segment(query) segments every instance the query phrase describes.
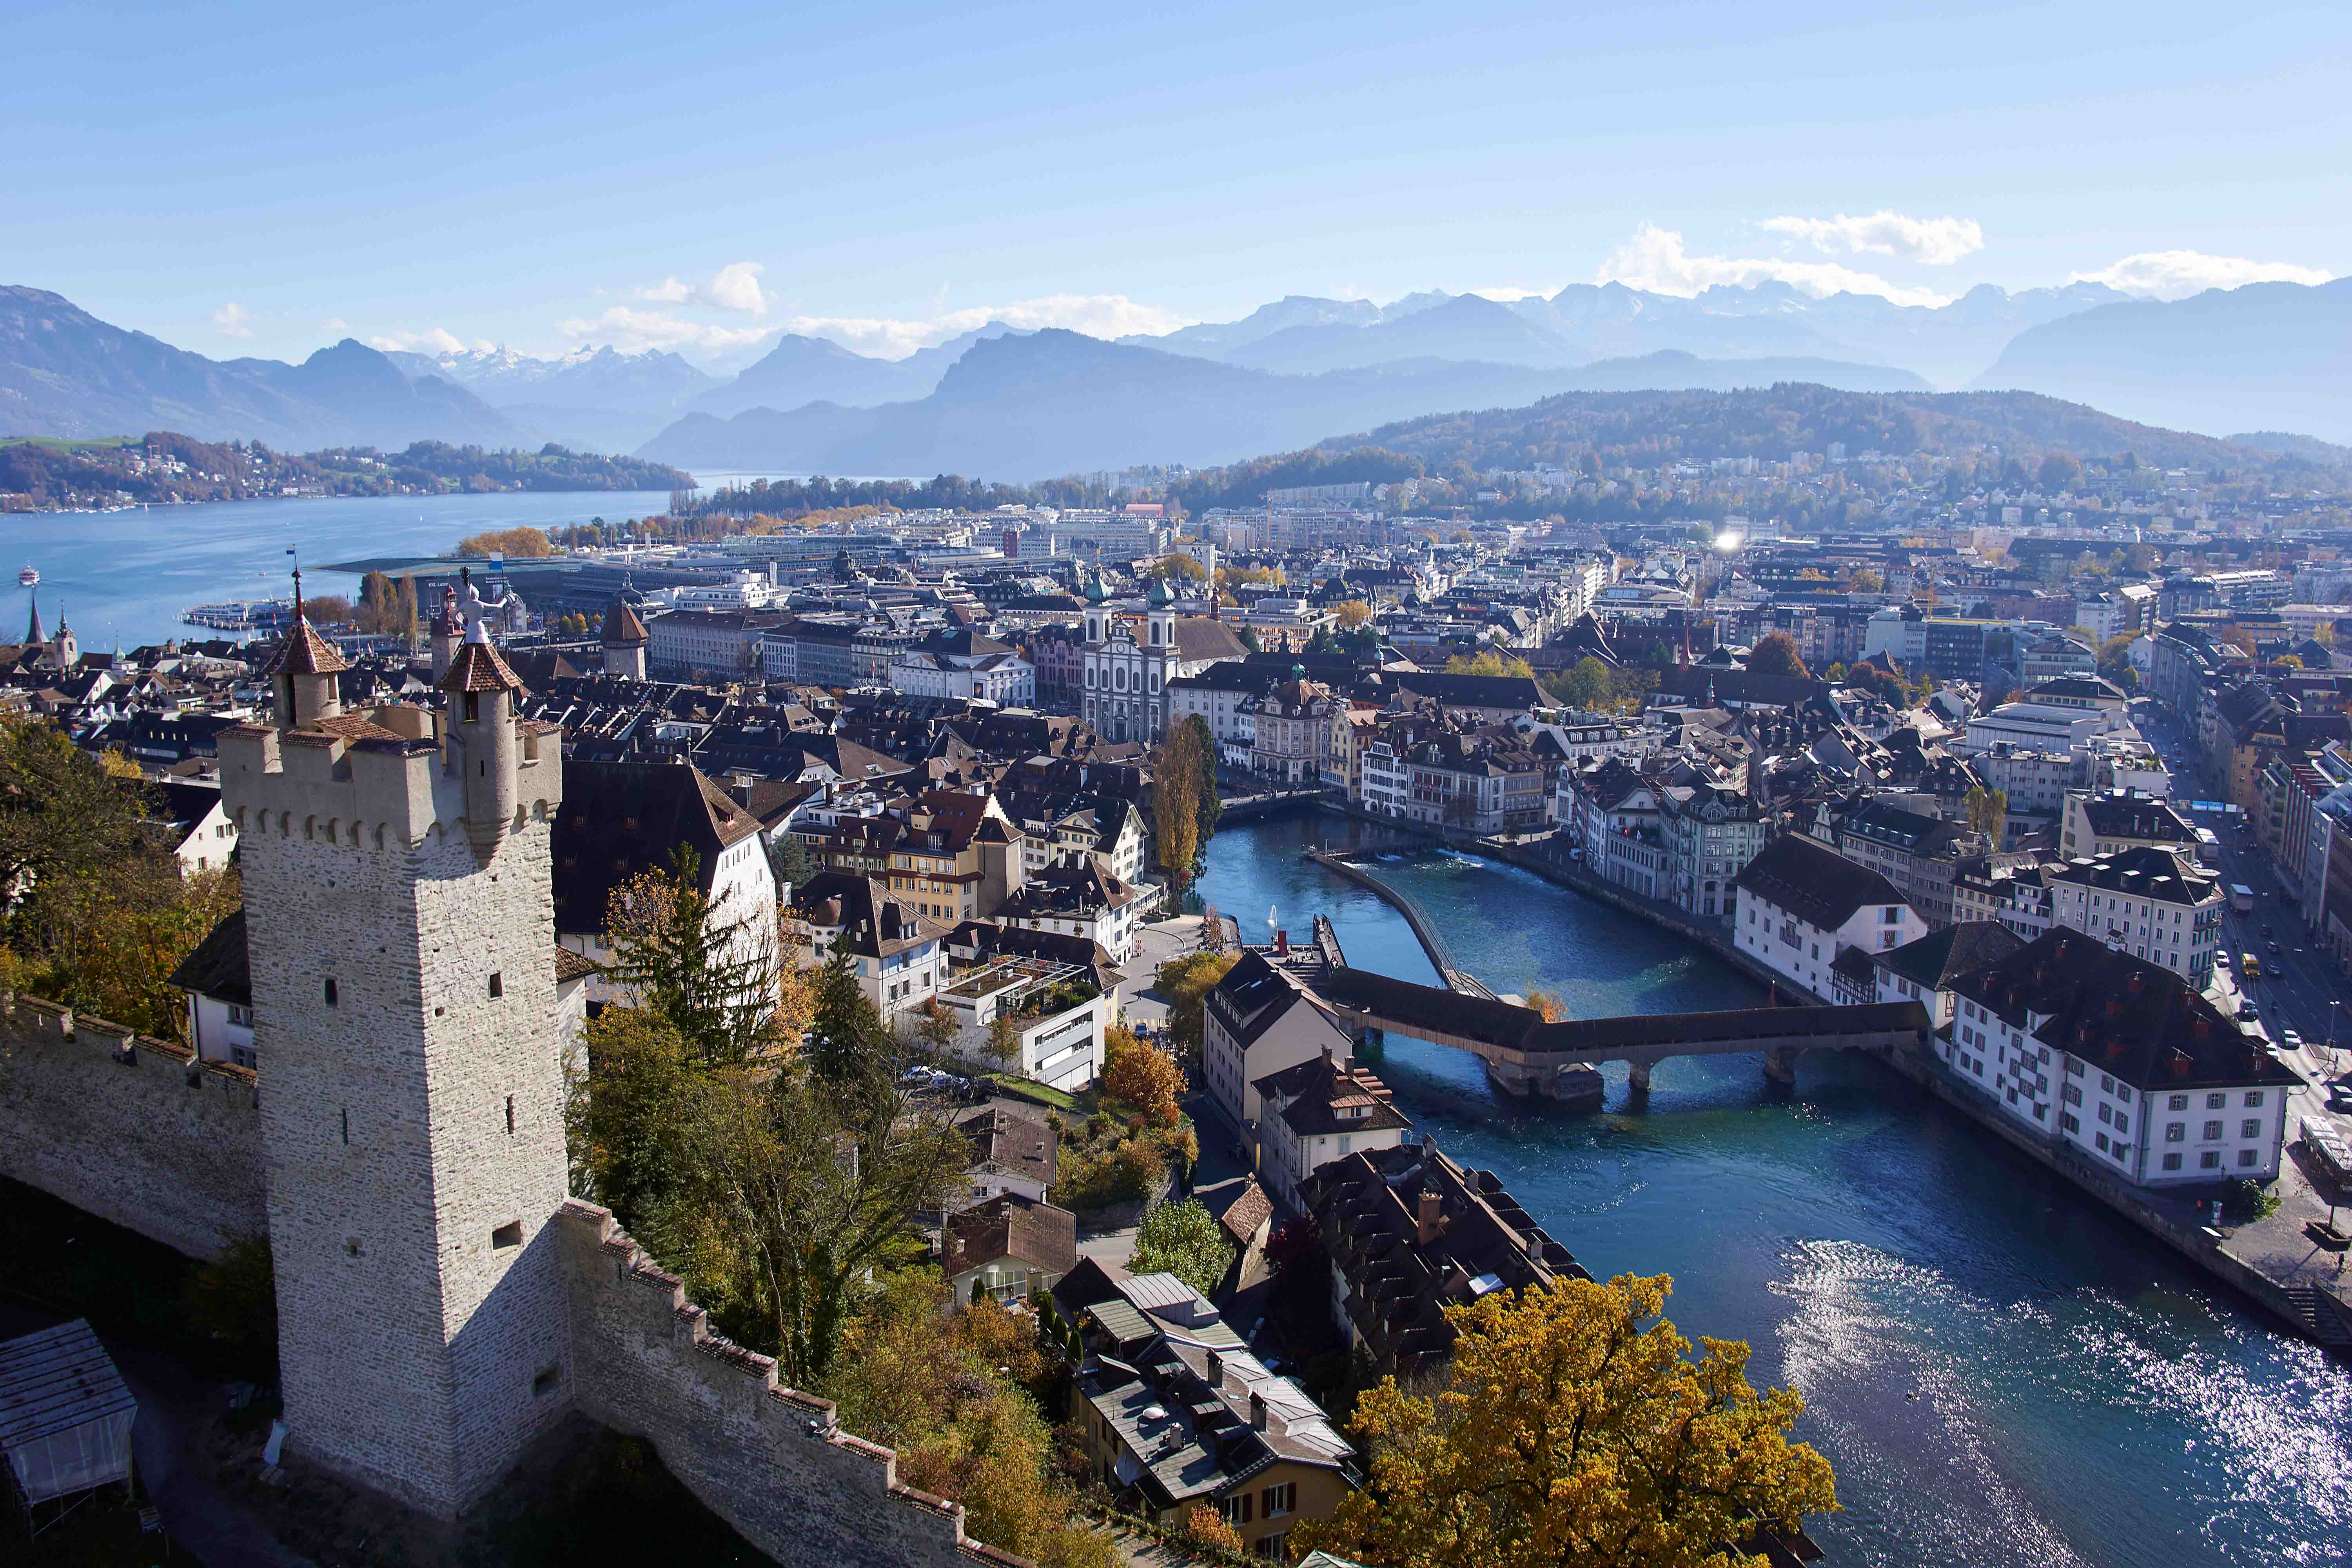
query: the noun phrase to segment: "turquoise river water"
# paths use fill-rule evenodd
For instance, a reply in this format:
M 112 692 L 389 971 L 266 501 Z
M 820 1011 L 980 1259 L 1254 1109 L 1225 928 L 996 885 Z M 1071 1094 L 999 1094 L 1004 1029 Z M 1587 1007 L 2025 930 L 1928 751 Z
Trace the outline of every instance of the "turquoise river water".
M 1409 1114 L 1457 1161 L 1496 1170 L 1522 1204 L 1594 1274 L 1669 1272 L 1676 1281 L 1668 1310 L 1684 1332 L 1748 1340 L 1756 1381 L 1793 1384 L 1809 1402 L 1801 1433 L 1832 1459 L 1845 1511 L 1816 1531 L 1840 1568 L 2167 1568 L 2173 1564 L 2322 1564 L 2352 1562 L 2352 1376 L 1874 1060 L 1832 1051 L 1803 1057 L 1794 1094 L 1768 1089 L 1756 1057 L 1683 1058 L 1658 1066 L 1645 1110 L 1625 1113 L 1624 1068 L 1610 1068 L 1607 1110 L 1581 1117 L 1511 1115 L 1490 1096 L 1475 1057 L 1392 1037 L 1380 1068 Z M 1755 985 L 1689 945 L 1525 871 L 1397 847 L 1377 868 L 1419 901 L 1444 933 L 1456 961 L 1500 993 L 1542 984 L 1581 1017 L 1738 1006 L 1761 999 Z M 1295 935 L 1329 914 L 1352 964 L 1431 983 L 1433 972 L 1402 919 L 1371 894 L 1299 858 L 1299 847 L 1356 830 L 1318 816 L 1230 828 L 1214 838 L 1201 893 L 1260 942 L 1269 907 Z

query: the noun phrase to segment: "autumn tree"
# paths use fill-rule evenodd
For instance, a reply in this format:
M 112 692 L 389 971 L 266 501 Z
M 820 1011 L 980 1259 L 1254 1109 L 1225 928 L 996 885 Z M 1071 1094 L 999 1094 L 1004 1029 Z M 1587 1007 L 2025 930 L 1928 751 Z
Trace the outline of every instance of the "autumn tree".
M 1612 699 L 1610 668 L 1596 657 L 1588 656 L 1555 678 L 1551 688 L 1561 701 L 1577 710 L 1591 711 L 1599 710 Z
M 1853 572 L 1847 585 L 1851 592 L 1876 594 L 1885 591 L 1885 582 L 1882 574 L 1874 569 L 1860 568 Z
M 1195 1504 L 1187 1511 L 1182 1532 L 1189 1542 L 1203 1550 L 1229 1552 L 1238 1553 L 1244 1551 L 1244 1545 L 1235 1528 L 1213 1506 Z
M 1205 851 L 1207 836 L 1213 831 L 1217 809 L 1214 742 L 1200 715 L 1190 715 L 1169 730 L 1159 750 L 1153 773 L 1152 790 L 1158 858 L 1179 892 L 1190 883 Z
M 1530 985 L 1525 994 L 1525 1006 L 1537 1013 L 1546 1023 L 1564 1021 L 1571 1016 L 1565 1004 L 1556 994 Z
M 495 553 L 509 559 L 534 559 L 553 555 L 553 545 L 546 534 L 536 527 L 520 526 L 511 529 L 487 531 L 467 537 L 459 542 L 456 552 L 462 557 L 486 558 Z
M 1337 605 L 1334 612 L 1336 624 L 1343 632 L 1360 626 L 1372 620 L 1373 613 L 1370 605 L 1363 600 L 1347 600 Z
M 1237 955 L 1204 953 L 1188 954 L 1162 964 L 1155 973 L 1154 987 L 1168 999 L 1168 1029 L 1171 1039 L 1187 1055 L 1202 1048 L 1205 995 L 1237 962 Z
M 1130 1274 L 1170 1273 L 1207 1299 L 1223 1280 L 1237 1250 L 1213 1215 L 1195 1198 L 1162 1204 L 1147 1214 L 1139 1230 L 1128 1268 Z
M 1187 554 L 1177 552 L 1158 558 L 1145 569 L 1145 575 L 1161 578 L 1171 582 L 1205 583 L 1210 575 L 1208 570 L 1201 562 Z
M 1767 634 L 1757 642 L 1746 665 L 1750 673 L 1765 676 L 1805 679 L 1811 677 L 1795 640 L 1786 632 L 1775 631 Z
M 2053 494 L 2077 489 L 2084 479 L 2082 462 L 2071 453 L 2059 451 L 2047 454 L 2041 462 L 2037 474 L 2041 489 Z
M 1433 1397 L 1407 1394 L 1391 1378 L 1360 1396 L 1350 1424 L 1369 1458 L 1369 1486 L 1347 1498 L 1329 1520 L 1301 1523 L 1292 1543 L 1397 1568 L 1759 1568 L 1766 1559 L 1753 1549 L 1759 1529 L 1792 1531 L 1809 1516 L 1838 1508 L 1831 1467 L 1812 1447 L 1786 1438 L 1804 1405 L 1793 1390 L 1755 1391 L 1747 1380 L 1748 1344 L 1706 1338 L 1701 1357 L 1662 1314 L 1670 1279 L 1622 1275 L 1607 1283 L 1570 1279 L 1445 1309 L 1459 1334 L 1445 1386 Z
M 2004 829 L 2008 803 L 2005 790 L 1987 788 L 1978 784 L 1970 788 L 1963 797 L 1963 806 L 1967 823 L 1971 831 L 1988 834 L 1998 848 Z
M 169 983 L 173 971 L 219 921 L 240 907 L 241 890 L 236 871 L 214 868 L 184 875 L 155 804 L 132 768 L 118 769 L 76 747 L 61 729 L 45 720 L 0 713 L 0 885 L 15 894 L 0 910 L 0 982 L 154 1037 L 173 1038 L 184 1029 L 185 996 Z
M 1501 653 L 1487 647 L 1474 657 L 1457 654 L 1448 658 L 1444 673 L 1481 676 L 1533 678 L 1533 670 L 1523 658 Z
M 950 1311 L 937 1268 L 917 1263 L 886 1272 L 847 1327 L 833 1368 L 816 1390 L 835 1401 L 842 1426 L 896 1450 L 900 1481 L 964 1505 L 966 1531 L 974 1538 L 1047 1568 L 1110 1568 L 1117 1559 L 1108 1541 L 1072 1511 L 1076 1498 L 1058 1471 L 1053 1443 L 1036 1406 L 1020 1386 L 1045 1373 L 1033 1319 L 983 1299 Z
M 1183 1070 L 1170 1055 L 1140 1041 L 1125 1025 L 1116 1025 L 1105 1036 L 1104 1092 L 1132 1111 L 1137 1120 L 1150 1126 L 1172 1126 L 1181 1116 L 1180 1100 L 1187 1086 Z
M 990 1024 L 982 1047 L 984 1054 L 1002 1068 L 1012 1068 L 1019 1063 L 1022 1053 L 1021 1031 L 1015 1018 L 1001 1010 Z

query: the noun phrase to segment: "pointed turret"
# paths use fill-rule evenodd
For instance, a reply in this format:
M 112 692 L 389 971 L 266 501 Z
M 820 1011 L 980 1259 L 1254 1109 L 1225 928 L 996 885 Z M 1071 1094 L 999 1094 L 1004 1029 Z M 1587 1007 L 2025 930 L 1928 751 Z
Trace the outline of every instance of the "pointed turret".
M 33 596 L 29 626 L 26 637 L 26 646 L 32 646 L 46 643 L 47 639 L 37 605 L 37 595 Z
M 341 714 L 338 676 L 350 667 L 340 652 L 319 635 L 306 618 L 299 569 L 294 574 L 294 617 L 265 674 L 270 681 L 277 706 L 277 722 L 281 729 L 309 725 Z M 66 636 L 61 617 L 60 640 Z
M 457 611 L 457 595 L 455 588 L 445 584 L 440 605 L 430 623 L 432 679 L 436 687 L 446 676 L 463 636 L 464 627 Z
M 463 753 L 458 760 L 465 782 L 467 831 L 478 858 L 487 863 L 502 837 L 516 825 L 520 742 L 515 705 L 524 687 L 491 644 L 481 616 L 468 616 L 464 639 L 439 687 L 450 696 L 450 740 Z

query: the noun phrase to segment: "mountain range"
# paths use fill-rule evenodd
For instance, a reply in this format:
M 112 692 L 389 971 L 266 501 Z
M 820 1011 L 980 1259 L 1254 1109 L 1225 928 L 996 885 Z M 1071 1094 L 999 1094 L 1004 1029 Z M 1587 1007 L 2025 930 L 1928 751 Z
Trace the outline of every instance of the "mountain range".
M 1780 282 L 1709 288 L 1688 299 L 1605 283 L 1505 301 L 1433 290 L 1385 304 L 1293 295 L 1232 321 L 1109 343 L 1066 331 L 1024 332 L 998 321 L 898 361 L 866 356 L 820 337 L 787 333 L 733 377 L 715 377 L 674 353 L 591 348 L 547 359 L 500 349 L 431 354 L 379 352 L 349 338 L 298 364 L 255 359 L 215 361 L 98 320 L 53 292 L 0 287 L 0 434 L 98 437 L 174 428 L 210 440 L 248 436 L 290 450 L 353 444 L 395 448 L 417 439 L 626 452 L 709 469 L 899 474 L 963 471 L 1012 479 L 1144 462 L 1213 463 L 1429 414 L 1517 405 L 1570 391 L 1726 389 L 1799 380 L 1856 392 L 1924 392 L 1936 387 L 2031 390 L 2160 426 L 2344 441 L 2352 428 L 2352 279 L 2325 285 L 2259 284 L 2167 303 L 2133 300 L 2095 282 L 2011 293 L 1984 285 L 1941 307 L 1899 305 L 1874 295 L 1811 296 Z
M 347 338 L 297 364 L 255 358 L 217 362 L 99 320 L 57 294 L 29 288 L 0 286 L 0 433 L 86 438 L 173 429 L 206 440 L 257 439 L 286 452 L 357 445 L 396 450 L 423 438 L 464 445 L 516 446 L 528 438 L 512 421 L 463 387 L 437 375 L 410 375 L 377 350 Z
M 820 401 L 791 409 L 757 407 L 724 419 L 707 413 L 689 414 L 640 448 L 638 456 L 694 469 L 888 476 L 957 472 L 1017 479 L 1171 459 L 1197 465 L 1222 463 L 1436 409 L 1517 405 L 1568 389 L 1608 390 L 1660 386 L 1715 389 L 1790 381 L 1822 382 L 1860 391 L 1927 390 L 1927 384 L 1906 371 L 1809 360 L 1717 362 L 1670 353 L 1565 369 L 1422 358 L 1308 375 L 1280 374 L 1051 330 L 985 339 L 966 349 L 927 397 L 863 408 Z

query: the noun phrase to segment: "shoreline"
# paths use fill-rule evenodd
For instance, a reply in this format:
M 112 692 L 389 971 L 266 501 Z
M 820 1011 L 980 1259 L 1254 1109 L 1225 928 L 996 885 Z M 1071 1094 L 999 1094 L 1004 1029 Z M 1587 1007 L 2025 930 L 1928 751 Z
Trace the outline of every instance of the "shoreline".
M 2300 1223 L 2284 1213 L 2241 1226 L 2217 1228 L 2164 1212 L 2142 1191 L 2067 1158 L 2009 1121 L 1925 1053 L 1890 1050 L 1869 1053 L 1942 1103 L 1987 1131 L 2255 1305 L 2298 1337 L 2339 1355 L 2352 1350 L 2352 1305 L 2339 1274 L 2333 1281 L 2304 1280 L 2266 1268 L 2263 1256 L 2242 1256 L 2231 1242 L 2286 1242 L 2292 1251 Z M 1300 802 L 1324 813 L 1394 829 L 1430 843 L 1464 848 L 1535 875 L 1551 884 L 1632 915 L 1689 942 L 1747 977 L 1809 1002 L 1828 1002 L 1754 962 L 1706 926 L 1518 845 L 1382 817 L 1325 798 Z M 1413 918 L 1377 877 L 1350 878 L 1401 911 L 1428 952 L 1428 944 Z M 1317 848 L 1307 857 L 1332 869 L 1332 856 Z

